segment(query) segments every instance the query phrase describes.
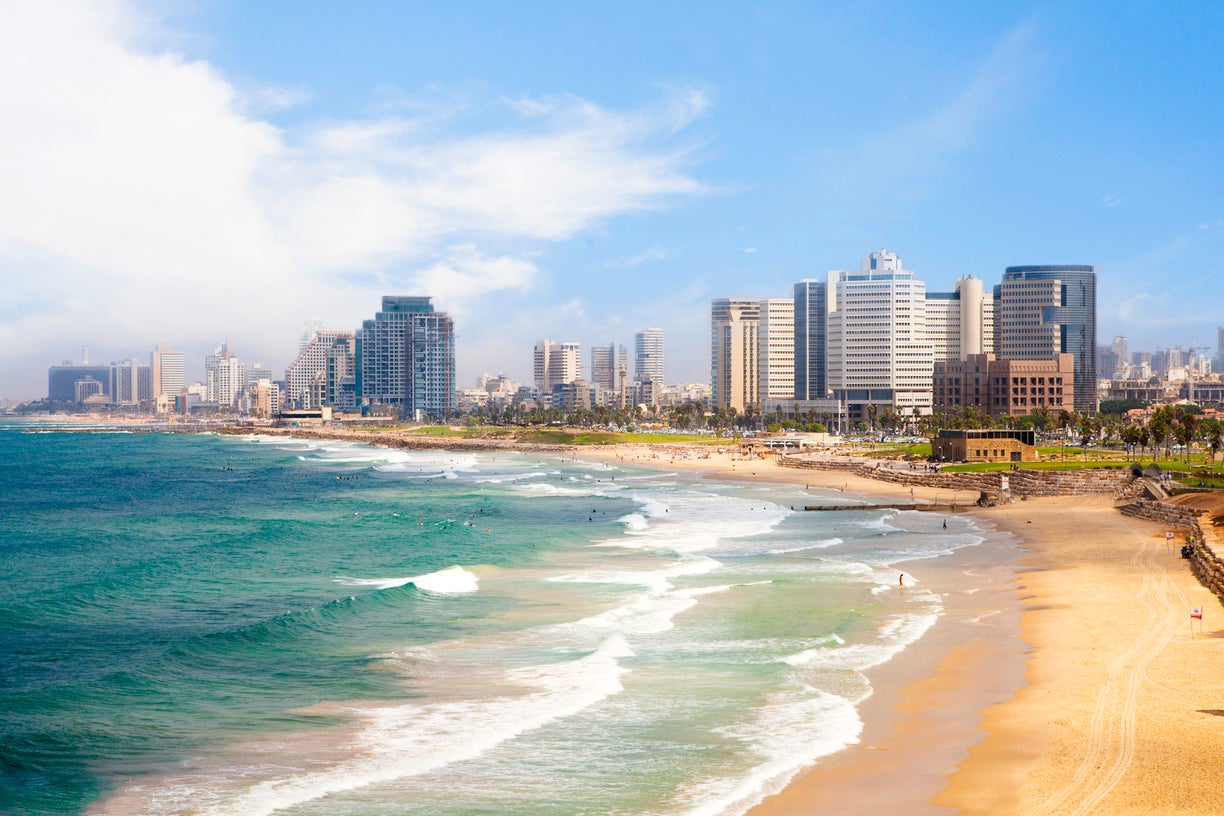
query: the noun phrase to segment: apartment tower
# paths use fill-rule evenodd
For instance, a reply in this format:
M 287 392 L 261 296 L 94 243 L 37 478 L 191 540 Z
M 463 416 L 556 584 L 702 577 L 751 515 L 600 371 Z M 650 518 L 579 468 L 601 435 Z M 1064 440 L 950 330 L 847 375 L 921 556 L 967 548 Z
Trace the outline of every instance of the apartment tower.
M 758 402 L 763 403 L 769 400 L 793 400 L 795 390 L 795 324 L 794 303 L 793 299 L 762 299 L 760 303 L 758 330 Z
M 758 383 L 758 337 L 761 300 L 756 298 L 722 298 L 711 301 L 711 377 L 712 405 L 714 409 L 733 409 L 742 414 L 748 406 L 757 404 L 759 398 Z
M 397 407 L 402 413 L 439 418 L 454 412 L 455 404 L 454 322 L 446 312 L 435 312 L 429 296 L 383 296 L 381 309 L 372 320 L 364 320 L 356 342 L 356 390 L 364 405 L 383 404 Z

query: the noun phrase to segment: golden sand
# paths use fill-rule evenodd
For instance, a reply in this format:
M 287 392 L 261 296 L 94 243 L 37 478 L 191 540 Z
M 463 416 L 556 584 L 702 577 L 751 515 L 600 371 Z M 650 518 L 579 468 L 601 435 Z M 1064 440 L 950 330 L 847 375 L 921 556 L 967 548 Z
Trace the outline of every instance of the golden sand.
M 889 691 L 888 678 L 871 678 L 886 712 L 863 710 L 868 723 L 862 744 L 827 759 L 752 811 L 753 816 L 804 814 L 948 813 L 1041 816 L 1206 815 L 1224 813 L 1224 608 L 1197 582 L 1159 525 L 1122 516 L 1108 496 L 1033 499 L 973 512 L 978 521 L 1018 536 L 1027 552 L 1013 581 L 1025 608 L 1018 625 L 1028 652 L 1023 682 L 1008 677 L 1005 637 L 959 638 L 942 655 L 912 657 L 895 671 L 909 675 L 905 686 Z M 620 445 L 583 454 L 739 480 L 766 480 L 896 496 L 902 488 L 837 472 L 783 469 L 768 461 L 736 460 L 729 450 L 701 459 L 679 447 Z M 918 487 L 915 501 L 971 501 L 966 493 Z M 1191 606 L 1205 608 L 1202 630 L 1189 616 Z

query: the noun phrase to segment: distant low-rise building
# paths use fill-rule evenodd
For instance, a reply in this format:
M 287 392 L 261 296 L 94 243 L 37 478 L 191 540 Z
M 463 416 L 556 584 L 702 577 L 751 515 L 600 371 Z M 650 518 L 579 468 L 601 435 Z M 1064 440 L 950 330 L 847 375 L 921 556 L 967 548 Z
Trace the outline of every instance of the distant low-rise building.
M 1037 461 L 1039 457 L 1035 445 L 1035 430 L 983 430 L 943 429 L 931 440 L 933 458 L 938 461 L 993 462 L 1026 462 Z

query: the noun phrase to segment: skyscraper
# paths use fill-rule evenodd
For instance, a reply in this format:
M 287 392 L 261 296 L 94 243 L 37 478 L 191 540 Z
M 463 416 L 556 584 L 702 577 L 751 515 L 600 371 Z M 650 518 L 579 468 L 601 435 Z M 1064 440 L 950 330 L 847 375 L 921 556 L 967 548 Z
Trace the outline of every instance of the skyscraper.
M 230 348 L 227 339 L 221 346 L 205 357 L 205 379 L 206 393 L 205 402 L 226 409 L 233 408 L 246 385 L 246 368 Z
M 592 346 L 592 353 L 591 383 L 595 386 L 619 393 L 623 392 L 628 378 L 628 364 L 626 348 L 622 345 L 611 343 L 606 346 Z
M 996 341 L 999 358 L 1007 360 L 1049 360 L 1061 353 L 1071 354 L 1074 361 L 1074 395 L 1076 412 L 1093 412 L 1097 410 L 1095 271 L 1091 265 L 1007 266 L 1001 283 L 995 289 L 996 317 Z
M 557 342 L 546 339 L 536 343 L 533 352 L 533 365 L 535 384 L 540 394 L 550 393 L 554 385 L 576 382 L 581 376 L 580 344 L 573 342 Z
M 795 329 L 794 300 L 784 299 L 764 299 L 760 301 L 757 350 L 758 393 L 757 402 L 763 403 L 769 400 L 790 400 L 794 398 L 795 354 Z
M 152 396 L 155 401 L 161 397 L 177 397 L 183 394 L 186 386 L 185 363 L 185 356 L 183 352 L 173 350 L 171 344 L 157 343 L 150 354 L 150 365 L 152 373 Z
M 719 298 L 711 302 L 711 376 L 712 404 L 715 409 L 734 409 L 742 414 L 748 406 L 758 403 L 758 353 L 759 323 L 761 300 L 756 298 Z
M 827 300 L 827 282 L 811 279 L 804 279 L 794 285 L 793 307 L 794 315 L 794 399 L 803 401 L 825 399 L 828 391 L 826 364 Z
M 1217 351 L 1215 363 L 1215 370 L 1224 372 L 1224 326 L 1218 327 L 1217 347 Z
M 639 382 L 650 381 L 661 386 L 664 382 L 664 336 L 662 328 L 652 327 L 643 330 L 635 334 L 635 356 L 634 377 Z
M 907 418 L 916 410 L 928 414 L 932 405 L 933 346 L 926 334 L 926 285 L 893 253 L 881 249 L 866 256 L 858 271 L 833 271 L 829 272 L 828 355 L 829 385 L 835 397 L 844 401 L 851 421 L 870 420 L 870 415 L 890 407 Z
M 357 386 L 363 405 L 380 404 L 396 406 L 402 413 L 441 418 L 453 412 L 455 405 L 454 323 L 448 313 L 435 312 L 429 296 L 383 296 L 381 309 L 372 320 L 364 320 L 357 339 Z

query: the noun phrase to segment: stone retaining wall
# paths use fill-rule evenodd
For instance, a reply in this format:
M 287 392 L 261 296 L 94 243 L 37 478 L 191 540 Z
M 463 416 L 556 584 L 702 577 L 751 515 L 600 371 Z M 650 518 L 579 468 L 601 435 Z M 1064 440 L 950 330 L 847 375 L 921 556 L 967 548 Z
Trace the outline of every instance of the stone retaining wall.
M 798 456 L 778 458 L 778 464 L 787 467 L 848 472 L 866 478 L 909 486 L 923 486 L 959 490 L 999 492 L 1003 475 L 1009 476 L 1009 488 L 1013 497 L 1102 494 L 1124 497 L 1135 496 L 1142 487 L 1127 468 L 1065 471 L 1033 470 L 1028 469 L 1006 472 L 940 472 L 895 470 L 887 467 L 879 467 L 859 461 L 802 458 Z
M 1191 569 L 1201 584 L 1212 592 L 1224 605 L 1224 561 L 1221 557 L 1222 546 L 1218 536 L 1208 520 L 1206 531 L 1202 525 L 1202 513 L 1195 509 L 1156 501 L 1140 500 L 1122 507 L 1121 511 L 1126 515 L 1157 522 L 1177 533 L 1176 544 L 1179 549 L 1185 542 L 1185 535 L 1192 534 L 1197 543 L 1190 559 Z

